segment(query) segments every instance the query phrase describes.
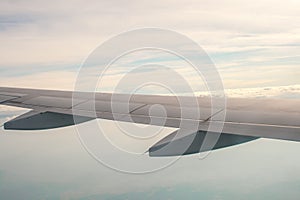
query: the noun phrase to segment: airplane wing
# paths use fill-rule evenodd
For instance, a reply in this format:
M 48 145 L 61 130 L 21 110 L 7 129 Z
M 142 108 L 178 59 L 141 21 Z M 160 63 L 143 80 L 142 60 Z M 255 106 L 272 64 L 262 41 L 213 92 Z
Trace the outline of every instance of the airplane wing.
M 0 104 L 31 109 L 30 111 L 9 121 L 4 124 L 4 128 L 8 130 L 36 130 L 56 128 L 74 125 L 73 115 L 76 115 L 76 123 L 81 123 L 98 118 L 104 119 L 155 125 L 161 125 L 161 112 L 157 111 L 151 112 L 149 111 L 152 106 L 158 104 L 164 107 L 166 114 L 164 126 L 170 127 L 179 128 L 182 120 L 199 124 L 198 132 L 190 132 L 187 127 L 182 136 L 176 137 L 177 131 L 158 142 L 149 149 L 150 156 L 169 156 L 181 154 L 189 154 L 207 150 L 198 148 L 204 141 L 210 123 L 224 123 L 222 133 L 213 149 L 217 149 L 242 143 L 253 140 L 260 137 L 265 138 L 278 139 L 294 141 L 300 141 L 300 100 L 296 99 L 265 99 L 243 98 L 227 98 L 226 113 L 225 121 L 217 116 L 225 110 L 221 109 L 212 111 L 210 98 L 206 97 L 198 97 L 197 99 L 200 109 L 201 115 L 187 114 L 181 116 L 181 108 L 176 97 L 172 96 L 146 95 L 131 95 L 129 103 L 123 101 L 129 96 L 126 94 L 114 94 L 114 99 L 116 99 L 116 105 L 113 110 L 111 103 L 113 94 L 107 93 L 96 93 L 64 91 L 32 89 L 12 88 L 0 87 Z M 182 152 L 180 147 L 190 138 L 194 138 L 189 147 Z M 184 109 L 191 112 L 194 107 L 188 107 Z M 159 151 L 167 144 L 169 144 L 169 148 Z M 191 97 L 184 97 L 187 103 Z

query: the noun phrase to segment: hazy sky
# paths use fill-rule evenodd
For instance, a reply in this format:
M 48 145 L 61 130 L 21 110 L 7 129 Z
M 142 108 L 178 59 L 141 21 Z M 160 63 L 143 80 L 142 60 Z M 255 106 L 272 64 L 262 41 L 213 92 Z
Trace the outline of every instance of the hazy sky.
M 299 70 L 300 56 L 300 2 L 296 0 L 276 1 L 272 0 L 236 1 L 231 0 L 219 1 L 205 1 L 191 0 L 179 2 L 171 1 L 68 1 L 53 0 L 49 1 L 9 1 L 1 0 L 0 8 L 0 86 L 9 86 L 60 89 L 73 89 L 78 68 L 87 56 L 100 44 L 115 35 L 131 29 L 147 27 L 158 27 L 176 31 L 189 37 L 199 44 L 209 55 L 219 71 L 228 95 L 235 96 L 300 98 Z M 197 155 L 184 157 L 170 167 L 155 173 L 140 175 L 123 174 L 110 169 L 95 161 L 83 148 L 78 138 L 74 127 L 60 129 L 31 132 L 10 131 L 0 130 L 0 199 L 171 199 L 298 199 L 300 184 L 300 158 L 297 154 L 300 149 L 300 144 L 293 142 L 262 139 L 238 146 L 216 151 L 202 161 Z M 24 111 L 0 106 L 0 124 Z M 107 88 L 123 71 L 117 71 L 107 76 Z M 108 132 L 115 130 L 112 122 L 101 120 Z M 152 161 L 145 154 L 142 159 L 146 162 Z M 142 78 L 146 72 L 136 76 Z
M 0 1 L 0 8 L 0 54 L 1 85 L 18 85 L 32 87 L 38 85 L 39 87 L 52 88 L 62 87 L 68 89 L 72 88 L 76 70 L 93 49 L 112 36 L 131 29 L 146 27 L 157 27 L 171 29 L 189 37 L 205 49 L 220 71 L 226 88 L 268 86 L 289 85 L 298 84 L 299 72 L 298 68 L 299 60 L 300 31 L 299 2 L 295 0 L 279 1 L 264 0 L 260 1 L 187 1 L 181 2 L 161 1 L 74 1 L 67 3 L 56 0 L 50 1 L 33 1 Z M 54 77 L 63 77 L 58 80 Z

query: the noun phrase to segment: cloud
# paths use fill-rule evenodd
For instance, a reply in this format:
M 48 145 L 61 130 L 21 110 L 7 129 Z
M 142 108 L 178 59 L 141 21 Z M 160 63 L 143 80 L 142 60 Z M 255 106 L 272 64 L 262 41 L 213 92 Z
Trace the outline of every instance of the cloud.
M 275 45 L 283 45 L 291 48 L 283 56 L 294 51 L 292 45 L 299 44 L 299 1 L 273 1 L 265 0 L 254 3 L 247 1 L 199 1 L 191 0 L 183 3 L 168 1 L 153 2 L 145 1 L 133 1 L 129 3 L 114 1 L 87 1 L 78 0 L 68 4 L 57 0 L 51 2 L 30 0 L 25 2 L 0 1 L 0 14 L 0 40 L 1 44 L 0 51 L 1 55 L 0 66 L 16 67 L 19 69 L 32 67 L 33 71 L 41 65 L 75 65 L 80 63 L 91 50 L 106 39 L 119 32 L 138 27 L 153 26 L 166 28 L 175 30 L 187 35 L 206 48 L 210 54 L 216 52 L 225 53 L 250 49 L 270 48 Z
M 287 85 L 289 86 L 284 86 L 264 87 L 247 88 L 229 89 L 225 90 L 225 92 L 228 97 L 245 98 L 292 98 L 299 99 L 300 97 L 300 85 Z M 207 92 L 198 92 L 197 94 L 201 96 L 203 95 L 207 95 Z
M 46 72 L 30 74 L 20 76 L 12 77 L 5 77 L 1 79 L 0 80 L 0 85 L 3 87 L 14 87 L 29 88 L 33 88 L 38 89 L 36 88 L 44 89 L 48 89 L 69 90 L 73 90 L 74 88 L 74 83 L 76 76 L 77 72 L 67 71 L 49 71 L 51 72 Z

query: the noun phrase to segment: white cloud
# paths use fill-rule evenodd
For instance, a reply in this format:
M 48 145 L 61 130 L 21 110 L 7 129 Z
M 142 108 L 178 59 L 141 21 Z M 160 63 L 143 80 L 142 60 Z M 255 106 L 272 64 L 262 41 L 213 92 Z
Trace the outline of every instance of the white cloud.
M 229 89 L 225 90 L 225 92 L 228 97 L 245 98 L 271 98 L 269 97 L 278 98 L 296 98 L 296 99 L 300 98 L 300 85 L 290 85 L 286 86 L 282 86 L 264 87 L 247 88 Z M 197 94 L 203 96 L 201 95 L 206 95 L 209 93 L 205 92 L 198 92 Z
M 74 88 L 74 83 L 76 75 L 76 72 L 66 71 L 50 71 L 52 72 L 47 72 L 31 74 L 27 75 L 12 77 L 5 77 L 1 79 L 0 80 L 0 85 L 3 87 L 11 87 L 32 88 L 48 89 L 69 90 L 73 90 Z
M 97 45 L 119 32 L 138 27 L 153 26 L 171 29 L 187 35 L 204 47 L 215 62 L 223 79 L 225 88 L 289 85 L 297 84 L 299 73 L 297 69 L 300 61 L 300 16 L 300 5 L 298 1 L 289 0 L 284 2 L 265 0 L 256 2 L 227 0 L 223 1 L 200 1 L 190 0 L 186 2 L 159 1 L 161 2 L 135 1 L 129 3 L 114 1 L 88 1 L 76 0 L 69 4 L 56 0 L 50 2 L 30 0 L 25 2 L 5 1 L 0 1 L 0 54 L 1 86 L 34 87 L 53 89 L 72 89 L 76 73 L 67 71 L 69 69 L 75 69 Z M 120 76 L 121 70 L 114 69 L 106 78 L 110 80 L 115 73 L 114 81 Z M 105 84 L 112 84 L 107 80 Z M 173 65 L 170 62 L 164 64 Z
M 298 1 L 272 1 L 266 0 L 254 2 L 246 1 L 197 1 L 191 0 L 186 2 L 161 1 L 157 2 L 141 1 L 134 1 L 130 3 L 115 1 L 84 1 L 78 0 L 71 3 L 64 3 L 56 0 L 49 2 L 32 0 L 24 2 L 1 1 L 0 6 L 2 22 L 10 19 L 10 23 L 1 23 L 0 39 L 1 45 L 0 50 L 2 57 L 0 61 L 0 66 L 16 66 L 20 69 L 22 66 L 37 65 L 44 63 L 56 65 L 58 63 L 63 65 L 80 63 L 89 52 L 101 42 L 113 35 L 126 30 L 138 27 L 153 26 L 172 29 L 187 35 L 208 49 L 209 53 L 219 52 L 223 53 L 251 49 L 258 49 L 268 47 L 273 45 L 296 44 L 300 42 L 299 38 L 300 32 L 299 25 L 300 19 L 298 14 L 300 6 Z M 287 52 L 283 55 L 288 56 Z

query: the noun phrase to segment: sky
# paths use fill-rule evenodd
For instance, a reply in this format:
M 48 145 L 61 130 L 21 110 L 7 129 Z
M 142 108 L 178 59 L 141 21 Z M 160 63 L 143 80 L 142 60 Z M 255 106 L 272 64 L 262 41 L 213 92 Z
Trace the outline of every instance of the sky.
M 57 0 L 47 1 L 30 0 L 26 1 L 15 1 L 1 0 L 0 8 L 0 86 L 39 88 L 66 90 L 73 90 L 79 69 L 99 45 L 119 34 L 131 30 L 147 27 L 156 27 L 174 31 L 186 36 L 202 47 L 214 64 L 221 76 L 226 95 L 236 97 L 252 97 L 263 98 L 270 97 L 299 99 L 300 95 L 299 71 L 300 55 L 300 2 L 296 0 L 279 1 L 263 0 L 245 1 L 223 0 L 202 1 L 191 0 L 179 2 L 169 1 L 89 1 L 77 0 L 66 2 Z M 174 199 L 295 199 L 299 196 L 300 176 L 299 170 L 300 160 L 296 154 L 300 149 L 299 143 L 294 142 L 260 139 L 238 146 L 212 152 L 206 159 L 202 160 L 196 155 L 181 158 L 169 167 L 150 174 L 136 175 L 121 173 L 106 167 L 92 158 L 82 146 L 76 132 L 76 126 L 54 130 L 26 132 L 0 130 L 0 199 Z M 154 51 L 135 52 L 120 59 L 105 76 L 100 88 L 101 91 L 111 91 L 114 84 L 123 78 L 124 73 L 131 69 L 130 64 L 147 64 L 148 60 L 176 68 L 187 77 L 190 84 L 198 84 L 197 80 L 190 71 L 186 71 L 187 65 L 165 53 Z M 134 74 L 126 86 L 130 87 L 146 77 L 163 75 L 162 68 L 157 67 L 150 70 L 142 70 Z M 8 107 L 0 106 L 0 125 L 17 115 L 28 111 Z M 99 119 L 107 132 L 116 131 L 112 122 Z M 194 92 L 199 95 L 206 94 L 199 85 Z M 153 162 L 146 156 L 142 156 L 144 162 Z M 172 84 L 178 88 L 181 84 L 175 80 Z M 88 123 L 80 125 L 88 129 Z M 101 56 L 109 55 L 108 51 Z
M 108 1 L 73 1 L 69 3 L 54 0 L 50 2 L 42 1 L 1 1 L 0 29 L 1 51 L 1 85 L 21 85 L 25 87 L 33 87 L 37 85 L 44 88 L 54 88 L 61 87 L 72 90 L 75 73 L 82 62 L 98 45 L 121 32 L 144 27 L 158 27 L 176 31 L 189 37 L 199 44 L 206 51 L 218 68 L 226 88 L 292 85 L 298 83 L 299 71 L 297 69 L 299 61 L 299 1 L 227 1 L 190 1 L 180 2 L 164 1 L 160 2 L 140 1 Z M 65 78 L 53 81 L 53 77 L 60 75 Z

